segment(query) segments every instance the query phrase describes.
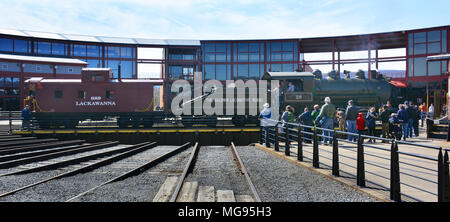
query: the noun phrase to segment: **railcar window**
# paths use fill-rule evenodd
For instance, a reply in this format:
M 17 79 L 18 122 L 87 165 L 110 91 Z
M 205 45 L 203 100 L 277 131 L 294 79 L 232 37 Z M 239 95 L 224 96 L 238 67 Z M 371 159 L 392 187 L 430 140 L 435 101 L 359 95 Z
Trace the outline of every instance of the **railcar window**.
M 86 91 L 84 90 L 79 90 L 78 93 L 78 98 L 85 99 L 86 97 Z
M 110 99 L 114 97 L 115 91 L 111 90 L 106 90 L 106 98 Z
M 54 97 L 58 99 L 58 98 L 62 98 L 63 94 L 62 90 L 55 90 L 54 95 Z

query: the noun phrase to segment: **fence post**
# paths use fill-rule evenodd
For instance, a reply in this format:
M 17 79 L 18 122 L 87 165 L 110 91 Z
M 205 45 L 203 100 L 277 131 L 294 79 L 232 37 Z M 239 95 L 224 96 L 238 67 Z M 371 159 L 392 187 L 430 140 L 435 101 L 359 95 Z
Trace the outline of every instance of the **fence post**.
M 318 147 L 317 132 L 317 128 L 314 128 L 313 141 L 313 167 L 318 168 L 319 168 L 319 151 Z
M 275 151 L 279 151 L 279 147 L 278 134 L 278 122 L 275 126 L 274 131 L 275 129 L 274 133 L 275 135 L 274 142 L 274 149 Z
M 443 170 L 444 178 L 444 185 L 445 183 L 444 190 L 444 202 L 450 202 L 450 180 L 449 169 L 449 165 L 448 161 L 449 161 L 448 151 L 446 149 L 445 151 L 444 160 L 443 164 L 444 168 Z
M 392 142 L 391 149 L 391 167 L 390 171 L 391 175 L 390 178 L 390 199 L 399 202 L 401 201 L 400 184 L 400 178 L 399 159 L 398 146 L 394 139 Z
M 290 146 L 289 131 L 289 125 L 290 124 L 286 123 L 285 130 L 285 154 L 286 156 L 290 156 Z
M 444 200 L 445 178 L 446 175 L 444 175 L 444 164 L 443 157 L 442 148 L 439 149 L 438 160 L 438 198 L 438 202 L 443 202 Z
M 267 145 L 267 141 L 265 141 L 265 131 L 263 127 L 264 126 L 260 126 L 260 144 L 263 145 L 261 144 L 266 143 Z
M 339 159 L 338 146 L 338 142 L 336 132 L 334 129 L 333 140 L 333 148 L 332 165 L 332 175 L 337 176 L 339 176 Z
M 364 159 L 363 138 L 360 134 L 358 137 L 357 154 L 357 185 L 363 187 L 365 187 L 365 174 Z
M 298 144 L 297 159 L 299 161 L 303 161 L 303 150 L 302 139 L 301 128 L 302 128 L 300 124 L 298 128 L 297 139 Z
M 13 133 L 12 132 L 12 113 L 13 112 L 9 111 L 9 134 Z

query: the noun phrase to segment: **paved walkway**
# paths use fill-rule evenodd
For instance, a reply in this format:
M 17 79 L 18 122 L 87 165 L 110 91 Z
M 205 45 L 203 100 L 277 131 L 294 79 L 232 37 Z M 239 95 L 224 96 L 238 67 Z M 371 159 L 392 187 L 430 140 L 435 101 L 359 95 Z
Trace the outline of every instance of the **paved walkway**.
M 366 187 L 360 187 L 356 185 L 356 151 L 357 145 L 351 143 L 340 141 L 339 146 L 340 177 L 331 176 L 332 156 L 332 146 L 328 145 L 319 145 L 319 154 L 320 168 L 312 168 L 312 144 L 304 144 L 303 148 L 304 162 L 297 161 L 297 143 L 292 143 L 290 150 L 293 152 L 289 158 L 284 155 L 284 147 L 280 145 L 280 152 L 276 152 L 272 149 L 269 149 L 258 144 L 255 146 L 273 154 L 302 166 L 307 167 L 326 176 L 337 180 L 361 191 L 366 192 L 379 199 L 389 201 L 390 197 L 389 189 L 390 185 L 390 152 L 382 149 L 386 149 L 390 150 L 391 145 L 380 141 L 376 143 L 364 143 L 366 179 Z M 400 174 L 402 201 L 416 201 L 437 202 L 437 161 L 415 157 L 405 154 L 410 153 L 431 158 L 432 159 L 438 159 L 439 150 L 403 144 L 399 144 L 400 160 Z M 420 129 L 420 136 L 416 138 L 410 138 L 406 140 L 415 144 L 422 144 L 446 148 L 450 148 L 450 143 L 445 140 L 439 139 L 426 139 L 425 127 Z

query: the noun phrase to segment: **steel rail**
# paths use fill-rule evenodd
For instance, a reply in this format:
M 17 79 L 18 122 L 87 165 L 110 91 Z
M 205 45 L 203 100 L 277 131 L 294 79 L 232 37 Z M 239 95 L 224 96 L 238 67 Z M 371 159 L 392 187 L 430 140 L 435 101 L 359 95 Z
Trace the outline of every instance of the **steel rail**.
M 77 153 L 80 153 L 113 146 L 118 145 L 118 141 L 114 141 L 116 142 L 106 142 L 98 143 L 93 145 L 89 145 L 84 147 L 74 149 L 61 151 L 53 153 L 40 155 L 21 159 L 17 160 L 13 160 L 5 162 L 0 163 L 0 169 L 3 169 L 33 162 L 46 160 L 58 157 L 65 156 Z
M 35 183 L 24 186 L 11 191 L 6 192 L 2 194 L 0 194 L 0 198 L 11 195 L 15 193 L 47 182 L 53 180 L 62 178 L 67 177 L 92 170 L 108 164 L 112 162 L 120 160 L 135 154 L 142 151 L 152 148 L 156 146 L 156 142 L 150 143 L 146 142 L 136 145 L 132 146 L 132 149 L 126 152 L 115 155 L 106 159 L 74 170 L 60 174 L 50 178 L 39 181 Z
M 81 145 L 66 146 L 62 146 L 52 149 L 41 150 L 23 153 L 11 154 L 13 155 L 0 156 L 0 164 L 3 162 L 21 159 L 31 157 L 54 153 L 63 151 L 76 149 L 91 146 L 91 144 L 79 144 Z
M 12 146 L 23 145 L 35 144 L 39 143 L 54 142 L 58 141 L 58 139 L 50 138 L 52 139 L 38 139 L 34 140 L 16 141 L 11 141 L 7 143 L 0 143 L 0 150 L 8 149 L 8 148 Z
M 246 169 L 243 163 L 235 146 L 233 142 L 231 142 L 231 145 L 232 151 L 235 157 L 238 164 L 240 170 L 245 177 L 254 197 L 256 202 L 262 202 L 257 192 L 255 187 L 252 182 L 247 170 Z
M 56 169 L 57 168 L 67 166 L 72 164 L 76 164 L 80 163 L 84 161 L 88 161 L 94 159 L 101 158 L 107 156 L 129 151 L 129 150 L 134 149 L 137 145 L 134 146 L 126 147 L 98 153 L 85 156 L 62 161 L 45 165 L 39 166 L 33 168 L 21 170 L 0 175 L 0 177 L 13 175 L 31 173 L 46 170 Z
M 197 142 L 194 147 L 193 151 L 192 151 L 189 159 L 187 163 L 185 168 L 184 168 L 183 172 L 178 180 L 177 186 L 176 187 L 169 201 L 170 202 L 176 202 L 176 200 L 178 196 L 187 175 L 192 169 L 195 163 L 195 161 L 197 157 L 198 151 L 199 149 L 198 142 Z
M 40 149 L 43 150 L 61 147 L 61 146 L 80 145 L 86 142 L 85 140 L 72 140 L 70 141 L 63 141 L 53 142 L 41 144 L 34 145 L 20 146 L 12 147 L 8 147 L 8 149 L 0 150 L 0 155 L 6 155 L 23 152 L 26 152 Z
M 190 146 L 190 142 L 185 144 L 173 150 L 154 159 L 149 162 L 146 163 L 120 175 L 101 184 L 88 190 L 73 197 L 65 201 L 66 202 L 70 202 L 105 185 L 115 182 L 123 180 L 132 176 L 134 176 L 140 173 L 153 167 L 167 159 L 183 151 Z
M 35 137 L 22 137 L 6 138 L 0 137 L 0 143 L 5 142 L 18 141 L 22 141 L 29 140 L 38 139 Z

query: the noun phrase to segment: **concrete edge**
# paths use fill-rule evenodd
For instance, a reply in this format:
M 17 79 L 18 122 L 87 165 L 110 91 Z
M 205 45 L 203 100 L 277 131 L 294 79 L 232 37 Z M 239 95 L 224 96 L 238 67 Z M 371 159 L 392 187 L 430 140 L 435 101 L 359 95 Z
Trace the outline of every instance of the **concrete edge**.
M 294 164 L 308 169 L 319 174 L 336 181 L 351 188 L 355 190 L 366 194 L 380 201 L 385 202 L 392 202 L 391 200 L 387 199 L 385 195 L 368 188 L 363 188 L 356 185 L 353 182 L 341 177 L 337 177 L 332 175 L 330 170 L 314 168 L 312 165 L 305 162 L 301 162 L 297 161 L 296 157 L 289 156 L 285 156 L 283 152 L 277 152 L 260 144 L 257 143 L 253 145 L 259 149 L 264 151 L 272 155 L 288 161 Z

